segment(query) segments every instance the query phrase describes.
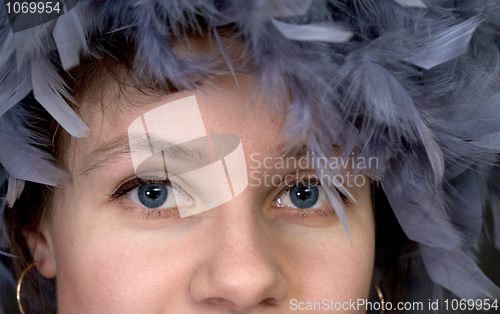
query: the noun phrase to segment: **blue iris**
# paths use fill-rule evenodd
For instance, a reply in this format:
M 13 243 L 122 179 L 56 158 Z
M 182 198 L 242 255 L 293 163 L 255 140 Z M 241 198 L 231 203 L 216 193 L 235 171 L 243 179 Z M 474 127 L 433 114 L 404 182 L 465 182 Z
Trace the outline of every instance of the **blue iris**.
M 293 204 L 299 208 L 309 208 L 315 205 L 319 197 L 319 190 L 317 186 L 313 185 L 305 185 L 304 184 L 295 186 L 290 189 L 290 198 Z
M 150 183 L 142 185 L 138 188 L 138 197 L 140 201 L 145 207 L 152 208 L 157 208 L 164 204 L 168 196 L 168 189 L 165 184 L 155 183 Z

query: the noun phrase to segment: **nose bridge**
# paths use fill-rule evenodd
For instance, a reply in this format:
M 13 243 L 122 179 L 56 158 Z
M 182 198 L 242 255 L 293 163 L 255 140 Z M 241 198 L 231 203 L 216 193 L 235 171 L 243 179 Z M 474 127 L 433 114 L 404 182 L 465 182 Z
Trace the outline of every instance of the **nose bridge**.
M 270 249 L 270 242 L 265 240 L 266 231 L 258 222 L 259 218 L 253 215 L 246 213 L 233 212 L 223 217 L 223 226 L 219 229 L 218 246 L 217 250 L 218 254 L 218 261 L 223 262 L 228 261 L 230 264 L 235 266 L 233 270 L 238 272 L 247 271 L 254 267 L 264 269 L 262 266 L 268 266 L 273 264 L 272 257 L 269 253 Z
M 266 237 L 266 230 L 255 211 L 241 208 L 241 198 L 239 203 L 235 200 L 221 206 L 214 225 L 213 240 L 208 259 L 192 280 L 191 291 L 194 298 L 199 301 L 222 303 L 233 309 L 243 311 L 251 309 L 263 303 L 275 304 L 283 302 L 288 294 L 288 284 L 279 267 L 271 253 L 271 248 Z

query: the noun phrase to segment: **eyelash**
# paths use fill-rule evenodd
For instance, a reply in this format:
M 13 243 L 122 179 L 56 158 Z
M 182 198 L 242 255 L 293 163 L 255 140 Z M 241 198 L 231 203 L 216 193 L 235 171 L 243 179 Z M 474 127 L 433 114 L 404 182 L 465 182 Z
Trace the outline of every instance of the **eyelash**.
M 149 179 L 147 180 L 135 177 L 121 185 L 114 193 L 109 196 L 111 201 L 115 201 L 125 196 L 130 192 L 143 185 L 156 183 L 163 184 L 171 188 L 172 188 L 172 182 L 167 179 Z M 173 208 L 162 209 L 146 208 L 141 208 L 137 209 L 137 207 L 130 206 L 126 209 L 132 211 L 137 210 L 142 217 L 148 218 L 152 215 L 157 214 L 159 219 L 163 215 L 170 217 L 173 213 Z M 321 186 L 321 184 L 317 178 L 307 179 L 303 178 L 286 184 L 285 188 L 280 191 L 277 195 L 281 195 L 284 191 L 285 195 L 294 187 L 301 185 L 312 185 Z M 331 208 L 323 209 L 304 209 L 294 208 L 297 214 L 305 218 L 311 214 L 318 214 L 326 217 L 333 212 Z M 349 200 L 343 193 L 336 189 L 345 205 L 349 205 L 353 204 Z
M 158 179 L 151 179 L 145 180 L 138 177 L 136 177 L 126 182 L 117 189 L 117 191 L 110 195 L 110 197 L 113 201 L 125 195 L 136 188 L 142 186 L 142 185 L 151 184 L 155 183 L 164 184 L 169 187 L 172 187 L 170 180 Z
M 126 182 L 118 188 L 116 192 L 115 192 L 109 196 L 112 202 L 117 200 L 125 196 L 130 192 L 139 187 L 143 185 L 156 183 L 163 184 L 171 188 L 172 188 L 172 184 L 170 180 L 166 179 L 150 179 L 146 180 L 136 177 Z M 128 206 L 125 210 L 132 211 L 137 211 L 141 217 L 149 218 L 150 216 L 156 214 L 160 219 L 164 215 L 165 217 L 169 217 L 173 215 L 173 208 L 160 209 L 148 208 L 142 208 L 135 206 Z
M 321 186 L 320 181 L 316 178 L 307 179 L 303 178 L 286 184 L 286 187 L 277 194 L 279 196 L 284 192 L 286 196 L 289 191 L 294 187 L 301 185 L 312 185 Z M 297 214 L 302 216 L 302 218 L 306 218 L 312 214 L 316 214 L 321 215 L 325 217 L 329 217 L 330 213 L 331 214 L 336 212 L 332 208 L 320 209 L 307 209 L 293 208 Z M 348 206 L 352 204 L 348 198 L 341 192 L 336 188 L 335 188 L 337 192 L 340 196 L 344 204 Z
M 287 192 L 294 187 L 298 186 L 299 185 L 311 185 L 322 186 L 320 182 L 317 178 L 313 178 L 309 180 L 300 179 L 294 181 L 289 184 L 287 184 L 284 190 L 280 191 L 280 193 L 285 192 Z M 336 189 L 345 205 L 350 205 L 352 204 L 346 196 L 336 188 Z

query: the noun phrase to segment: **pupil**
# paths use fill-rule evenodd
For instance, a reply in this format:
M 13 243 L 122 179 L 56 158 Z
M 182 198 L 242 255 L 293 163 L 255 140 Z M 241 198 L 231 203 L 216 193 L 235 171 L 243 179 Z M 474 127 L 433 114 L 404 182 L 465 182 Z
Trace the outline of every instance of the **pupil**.
M 296 192 L 297 197 L 301 199 L 302 200 L 306 200 L 310 198 L 311 196 L 311 192 L 310 190 L 306 190 L 300 191 L 300 190 Z
M 168 196 L 167 186 L 163 184 L 155 183 L 149 183 L 151 184 L 146 184 L 139 187 L 138 192 L 138 197 L 140 201 L 145 207 L 152 208 L 157 208 L 164 204 Z
M 153 187 L 146 191 L 146 194 L 149 198 L 154 199 L 158 198 L 160 194 L 160 189 L 155 187 Z
M 309 208 L 315 205 L 319 197 L 319 191 L 317 186 L 311 185 L 299 185 L 294 187 L 290 191 L 290 197 L 293 204 L 299 208 Z

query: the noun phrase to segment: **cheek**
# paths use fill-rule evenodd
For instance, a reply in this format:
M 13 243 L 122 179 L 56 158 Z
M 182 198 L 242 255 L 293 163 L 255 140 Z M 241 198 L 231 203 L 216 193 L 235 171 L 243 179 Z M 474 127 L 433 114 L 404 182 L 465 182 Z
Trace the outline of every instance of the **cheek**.
M 122 236 L 118 238 L 113 236 L 102 237 L 97 241 L 90 236 L 87 243 L 74 243 L 73 248 L 61 247 L 65 254 L 59 256 L 58 264 L 65 266 L 59 270 L 57 278 L 59 291 L 58 302 L 62 313 L 71 312 L 75 310 L 82 313 L 137 313 L 144 312 L 153 313 L 174 308 L 174 303 L 188 303 L 185 299 L 188 294 L 190 273 L 196 266 L 192 264 L 196 259 L 193 253 L 182 249 L 187 243 L 170 243 L 166 241 L 152 243 L 147 239 L 132 234 Z
M 288 277 L 292 279 L 293 294 L 299 302 L 320 302 L 324 299 L 341 302 L 359 299 L 367 299 L 372 275 L 374 259 L 374 241 L 370 239 L 363 239 L 353 236 L 353 245 L 351 245 L 345 234 L 338 237 L 333 236 L 331 241 L 327 240 L 300 246 L 295 244 L 287 247 L 283 255 L 288 261 Z
M 287 277 L 294 281 L 290 283 L 292 290 L 292 298 L 296 298 L 300 302 L 321 302 L 325 299 L 335 302 L 347 302 L 351 300 L 368 299 L 370 289 L 375 257 L 375 231 L 374 220 L 370 198 L 364 198 L 358 197 L 359 207 L 347 209 L 350 225 L 352 244 L 342 226 L 338 226 L 328 232 L 317 232 L 315 237 L 306 237 L 300 236 L 294 237 L 295 241 L 284 238 L 282 243 L 276 247 L 282 248 L 279 254 L 284 257 L 284 262 L 287 266 Z
M 168 235 L 142 233 L 132 230 L 125 231 L 117 225 L 117 218 L 101 208 L 97 210 L 83 206 L 86 202 L 67 194 L 60 205 L 61 210 L 56 211 L 51 224 L 52 238 L 54 245 L 57 267 L 58 307 L 60 313 L 139 313 L 143 312 L 154 313 L 174 308 L 174 303 L 188 303 L 185 299 L 188 294 L 190 272 L 195 269 L 196 251 L 185 249 L 191 247 L 192 238 L 169 239 Z

